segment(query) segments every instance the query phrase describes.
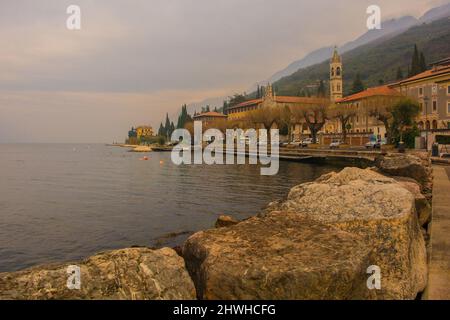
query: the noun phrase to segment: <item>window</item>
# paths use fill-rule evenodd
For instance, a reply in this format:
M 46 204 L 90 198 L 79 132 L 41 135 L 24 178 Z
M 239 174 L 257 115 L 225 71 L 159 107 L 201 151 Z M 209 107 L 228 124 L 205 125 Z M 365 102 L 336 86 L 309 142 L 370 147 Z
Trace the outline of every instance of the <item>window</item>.
M 419 96 L 423 96 L 423 87 L 420 87 L 419 90 Z
M 331 76 L 334 76 L 334 68 L 331 68 Z
M 433 84 L 432 89 L 432 94 L 437 94 L 437 84 Z
M 433 100 L 432 105 L 432 109 L 433 113 L 437 112 L 437 101 L 435 100 Z
M 447 113 L 450 114 L 450 102 L 447 102 Z
M 423 106 L 423 102 L 419 102 L 420 109 L 423 114 L 424 112 L 425 111 Z
M 337 91 L 340 91 L 341 89 L 341 88 L 340 84 L 337 84 Z
M 341 68 L 339 67 L 337 67 L 336 71 L 336 75 L 339 76 L 341 75 Z
M 447 94 L 450 95 L 450 85 L 448 86 L 447 87 Z

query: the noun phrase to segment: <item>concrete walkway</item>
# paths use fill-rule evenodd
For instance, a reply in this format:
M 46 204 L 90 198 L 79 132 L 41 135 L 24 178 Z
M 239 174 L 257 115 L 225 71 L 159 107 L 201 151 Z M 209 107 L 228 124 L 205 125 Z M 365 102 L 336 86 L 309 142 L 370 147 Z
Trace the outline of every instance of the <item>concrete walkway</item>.
M 434 176 L 433 183 L 433 193 L 431 233 L 431 259 L 430 261 L 428 287 L 424 295 L 424 299 L 435 300 L 450 300 L 450 166 L 433 166 L 433 172 Z

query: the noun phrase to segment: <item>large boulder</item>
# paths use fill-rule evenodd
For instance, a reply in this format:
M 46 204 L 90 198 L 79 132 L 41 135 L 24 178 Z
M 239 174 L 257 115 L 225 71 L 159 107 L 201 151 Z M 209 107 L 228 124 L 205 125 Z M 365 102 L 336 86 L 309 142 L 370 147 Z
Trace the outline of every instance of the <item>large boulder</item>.
M 213 229 L 196 233 L 185 242 L 183 252 L 187 267 L 194 281 L 199 299 L 366 299 L 374 296 L 374 292 L 367 289 L 367 270 L 371 248 L 365 244 L 361 236 L 342 231 L 332 227 L 312 222 L 300 214 L 285 212 L 271 212 L 263 218 L 254 217 L 226 228 Z
M 286 201 L 278 206 L 282 210 L 297 213 L 319 223 L 330 225 L 363 238 L 366 245 L 372 247 L 371 264 L 381 267 L 381 290 L 376 290 L 378 299 L 413 299 L 425 288 L 427 276 L 426 250 L 415 209 L 415 200 L 413 194 L 391 178 L 386 177 L 369 169 L 346 168 L 340 172 L 327 174 L 313 182 L 303 184 L 292 188 Z
M 93 256 L 83 261 L 74 263 L 40 266 L 23 271 L 8 273 L 0 273 L 0 299 L 195 299 L 195 288 L 185 267 L 184 261 L 174 250 L 167 248 L 156 250 L 145 248 L 131 248 L 106 252 Z M 80 289 L 68 289 L 67 284 L 69 276 L 67 272 L 69 265 L 77 265 L 80 269 Z
M 408 177 L 416 180 L 421 186 L 421 191 L 429 198 L 431 198 L 432 188 L 432 170 L 430 157 L 427 153 L 423 154 L 410 154 L 390 153 L 385 155 L 381 155 L 376 158 L 375 163 L 376 167 L 383 173 L 395 176 L 399 176 Z
M 425 196 L 421 192 L 421 187 L 416 180 L 410 178 L 394 176 L 393 178 L 403 187 L 412 193 L 414 197 L 416 210 L 418 217 L 420 226 L 426 226 L 431 220 L 431 206 L 429 202 Z

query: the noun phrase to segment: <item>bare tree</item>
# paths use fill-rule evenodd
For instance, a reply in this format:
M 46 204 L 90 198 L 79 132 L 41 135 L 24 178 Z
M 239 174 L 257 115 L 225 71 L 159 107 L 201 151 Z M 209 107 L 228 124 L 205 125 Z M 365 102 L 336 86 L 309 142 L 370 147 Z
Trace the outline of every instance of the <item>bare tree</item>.
M 281 112 L 280 108 L 276 107 L 263 107 L 258 109 L 250 111 L 247 118 L 249 122 L 250 122 L 256 126 L 261 125 L 267 132 L 269 137 L 269 131 L 275 123 L 279 124 L 280 120 Z
M 391 144 L 393 140 L 394 128 L 394 124 L 393 109 L 396 104 L 404 97 L 401 96 L 376 96 L 367 98 L 362 101 L 362 105 L 367 111 L 368 115 L 373 117 L 379 121 L 382 122 L 385 127 L 386 131 L 386 137 L 387 143 Z
M 327 114 L 329 106 L 328 102 L 323 104 L 312 104 L 303 109 L 303 117 L 312 135 L 313 143 L 317 143 L 317 136 L 318 132 L 322 129 L 328 119 L 328 115 Z
M 333 105 L 330 109 L 329 114 L 330 118 L 333 118 L 338 120 L 341 126 L 342 136 L 342 143 L 346 143 L 347 136 L 348 126 L 350 119 L 356 115 L 358 111 L 356 106 L 350 103 L 348 104 Z

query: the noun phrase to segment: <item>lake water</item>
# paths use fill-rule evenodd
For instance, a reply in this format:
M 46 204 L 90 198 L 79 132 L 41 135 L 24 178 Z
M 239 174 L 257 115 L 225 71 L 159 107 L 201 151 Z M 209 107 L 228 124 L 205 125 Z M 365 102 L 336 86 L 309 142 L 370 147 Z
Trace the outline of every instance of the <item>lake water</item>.
M 133 246 L 171 246 L 181 243 L 191 232 L 212 227 L 219 214 L 228 214 L 240 219 L 254 215 L 271 200 L 284 197 L 292 186 L 311 180 L 338 167 L 315 165 L 291 162 L 281 162 L 278 176 L 260 176 L 260 167 L 253 165 L 203 165 L 175 166 L 170 159 L 170 153 L 149 153 L 149 161 L 139 161 L 143 154 L 131 153 L 123 148 L 100 145 L 26 144 L 0 144 L 0 272 L 17 270 L 37 264 L 59 261 L 68 261 L 83 258 L 103 250 Z

